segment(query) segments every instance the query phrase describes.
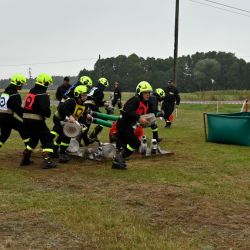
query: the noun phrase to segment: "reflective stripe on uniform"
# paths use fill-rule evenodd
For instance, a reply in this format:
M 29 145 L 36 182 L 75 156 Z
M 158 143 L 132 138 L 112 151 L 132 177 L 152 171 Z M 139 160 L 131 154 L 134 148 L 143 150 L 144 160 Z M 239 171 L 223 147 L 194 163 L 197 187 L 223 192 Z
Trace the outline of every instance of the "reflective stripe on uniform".
M 128 143 L 127 145 L 127 149 L 131 151 L 134 151 L 136 149 L 132 148 Z
M 50 133 L 56 136 L 60 135 L 56 132 L 52 130 L 51 132 L 50 130 Z
M 55 140 L 54 145 L 56 146 L 60 146 L 61 144 L 62 143 L 57 143 Z
M 49 148 L 45 148 L 41 151 L 44 152 L 46 152 L 53 153 L 53 149 Z
M 67 147 L 71 144 L 62 142 L 61 143 L 60 145 L 63 146 Z
M 25 139 L 23 139 L 23 142 L 27 142 L 31 139 L 29 138 Z
M 158 131 L 158 127 L 154 129 L 152 129 L 152 132 L 154 132 Z
M 26 147 L 26 148 L 31 151 L 33 151 L 33 147 L 32 149 L 28 144 Z

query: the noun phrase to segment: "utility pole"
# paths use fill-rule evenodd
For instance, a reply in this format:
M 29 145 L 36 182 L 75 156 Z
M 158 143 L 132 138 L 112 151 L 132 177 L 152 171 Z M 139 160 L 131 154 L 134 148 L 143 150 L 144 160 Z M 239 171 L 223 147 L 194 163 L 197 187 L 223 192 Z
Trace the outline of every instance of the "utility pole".
M 101 73 L 100 64 L 101 56 L 99 53 L 97 64 L 97 67 L 98 71 L 97 71 L 99 75 L 97 76 L 100 77 Z
M 177 85 L 177 66 L 178 50 L 178 36 L 179 20 L 179 0 L 176 0 L 175 15 L 175 32 L 174 49 L 174 59 L 173 76 L 173 80 L 176 85 Z
M 31 68 L 29 66 L 29 88 L 31 88 L 32 82 L 32 77 Z

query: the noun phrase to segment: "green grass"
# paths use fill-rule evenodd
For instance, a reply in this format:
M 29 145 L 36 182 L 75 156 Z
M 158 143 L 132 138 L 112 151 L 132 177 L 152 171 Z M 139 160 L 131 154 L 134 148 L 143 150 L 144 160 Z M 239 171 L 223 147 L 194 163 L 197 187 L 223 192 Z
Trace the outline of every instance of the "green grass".
M 250 91 L 248 90 L 221 90 L 219 91 L 205 91 L 201 92 L 185 93 L 181 93 L 181 96 L 182 100 L 187 100 L 194 101 L 198 100 L 217 101 L 226 101 L 239 100 L 241 101 L 247 99 L 245 98 L 250 96 Z
M 17 133 L 12 133 L 11 137 L 0 152 L 0 249 L 231 249 L 247 249 L 250 244 L 249 218 L 250 204 L 250 186 L 249 147 L 209 143 L 205 143 L 202 112 L 216 112 L 216 105 L 182 105 L 179 109 L 172 128 L 168 129 L 163 128 L 163 122 L 158 121 L 160 136 L 165 138 L 160 147 L 174 152 L 174 155 L 149 158 L 134 155 L 128 162 L 128 171 L 119 171 L 111 170 L 111 161 L 96 162 L 74 158 L 68 165 L 60 165 L 55 169 L 46 171 L 40 168 L 40 152 L 35 153 L 35 164 L 26 168 L 20 168 L 18 164 L 20 160 L 23 146 Z M 220 105 L 219 112 L 238 112 L 240 108 L 238 105 Z M 100 135 L 103 141 L 107 140 L 107 129 Z M 151 139 L 151 131 L 147 128 L 146 135 Z M 48 121 L 50 128 L 52 123 Z

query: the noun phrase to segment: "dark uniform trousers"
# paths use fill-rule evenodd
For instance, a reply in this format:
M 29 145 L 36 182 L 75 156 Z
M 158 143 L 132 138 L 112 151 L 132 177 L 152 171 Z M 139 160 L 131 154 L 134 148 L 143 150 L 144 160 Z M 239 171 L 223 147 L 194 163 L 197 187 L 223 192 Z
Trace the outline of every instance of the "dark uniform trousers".
M 112 103 L 112 105 L 114 108 L 117 103 L 119 109 L 123 108 L 122 107 L 121 99 L 119 98 L 113 98 Z
M 29 138 L 28 132 L 27 131 L 24 126 L 23 122 L 17 119 L 17 118 L 10 114 L 0 114 L 0 126 L 1 130 L 0 139 L 0 146 L 1 146 L 6 142 L 10 135 L 12 129 L 16 130 L 19 133 L 25 144 L 28 142 Z
M 81 119 L 80 117 L 79 122 L 85 125 L 86 127 L 86 129 L 83 134 L 82 137 L 84 141 L 85 145 L 88 145 L 89 143 L 87 135 L 90 128 L 91 123 L 86 123 L 86 121 L 82 121 L 82 117 Z M 90 141 L 93 140 L 97 139 L 98 134 L 103 130 L 103 126 L 101 125 L 97 125 L 93 130 L 89 136 Z M 100 112 L 99 108 L 98 107 L 98 106 L 91 104 L 89 104 L 88 107 L 91 111 Z
M 122 119 L 118 119 L 117 126 L 118 133 L 117 134 L 117 140 L 118 138 L 117 144 L 117 148 L 123 148 L 125 151 L 125 157 L 127 157 L 132 154 L 134 150 L 140 147 L 141 143 L 137 136 L 134 134 L 134 130 L 133 126 L 126 124 Z
M 24 124 L 26 128 L 29 132 L 30 137 L 30 141 L 28 142 L 27 149 L 32 151 L 37 145 L 39 141 L 39 139 L 42 145 L 43 152 L 49 153 L 53 153 L 53 137 L 50 132 L 45 122 L 45 120 L 41 120 L 25 119 L 24 117 Z
M 52 131 L 51 130 L 52 138 L 55 138 L 57 136 L 56 142 L 55 140 L 53 149 L 55 154 L 58 150 L 60 146 L 60 153 L 65 153 L 65 152 L 68 147 L 70 143 L 70 138 L 64 135 L 63 128 L 62 123 L 61 125 L 61 120 L 59 119 L 54 115 L 53 119 L 54 125 Z
M 169 118 L 173 112 L 175 107 L 175 102 L 167 102 L 169 103 L 163 102 L 162 107 L 163 112 L 164 110 L 164 119 L 170 122 Z

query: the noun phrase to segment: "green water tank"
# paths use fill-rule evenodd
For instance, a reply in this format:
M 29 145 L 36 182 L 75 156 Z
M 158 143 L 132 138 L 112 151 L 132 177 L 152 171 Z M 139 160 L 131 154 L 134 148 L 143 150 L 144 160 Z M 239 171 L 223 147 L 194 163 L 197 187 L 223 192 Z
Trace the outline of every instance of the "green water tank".
M 205 122 L 205 129 L 206 137 L 207 141 L 212 142 L 229 144 L 233 144 L 250 146 L 250 112 L 239 112 L 241 113 L 218 114 L 208 113 L 204 114 L 204 118 L 206 116 L 207 120 L 207 124 Z M 206 126 L 207 125 L 207 129 Z

